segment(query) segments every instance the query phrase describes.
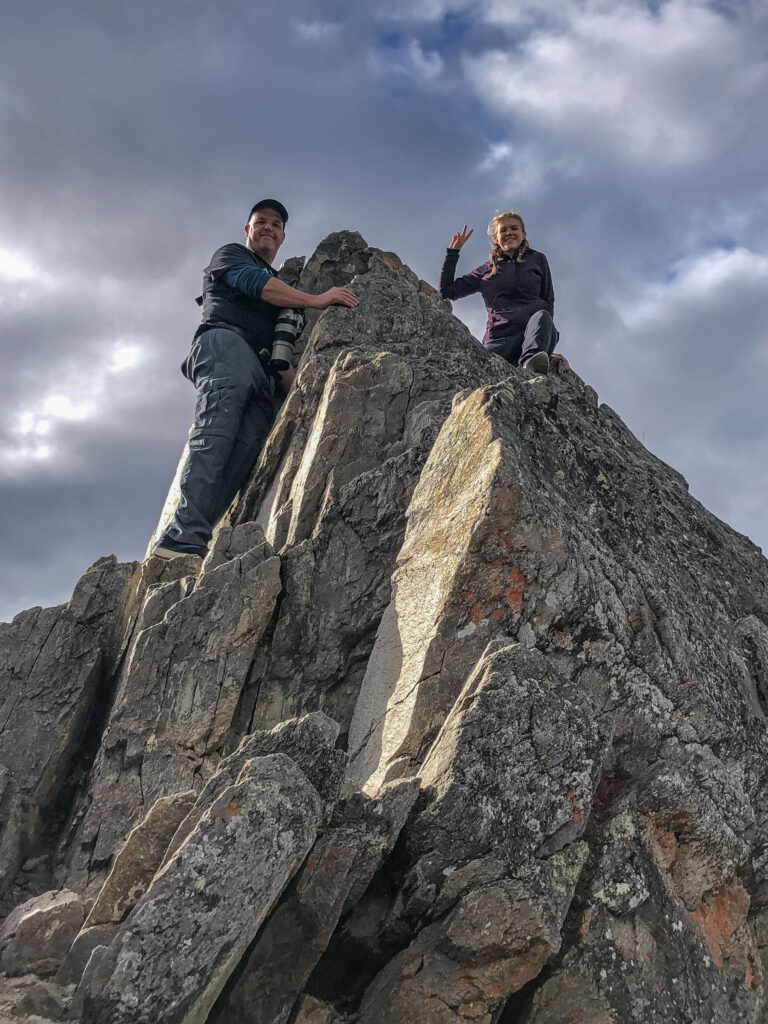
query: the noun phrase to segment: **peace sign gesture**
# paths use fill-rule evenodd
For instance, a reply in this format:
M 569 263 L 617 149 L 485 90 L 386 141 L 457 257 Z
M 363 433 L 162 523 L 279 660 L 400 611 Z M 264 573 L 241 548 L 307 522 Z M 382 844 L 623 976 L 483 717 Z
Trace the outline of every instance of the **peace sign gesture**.
M 454 234 L 449 247 L 452 249 L 460 250 L 467 241 L 473 232 L 473 229 L 467 230 L 467 225 L 465 224 L 460 232 Z

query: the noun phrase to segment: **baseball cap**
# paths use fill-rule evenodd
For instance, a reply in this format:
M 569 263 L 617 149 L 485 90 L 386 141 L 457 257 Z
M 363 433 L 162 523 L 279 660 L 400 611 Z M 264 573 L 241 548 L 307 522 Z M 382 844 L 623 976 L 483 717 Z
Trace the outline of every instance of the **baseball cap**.
M 287 222 L 289 216 L 286 208 L 280 201 L 273 199 L 264 199 L 254 204 L 249 214 L 248 221 L 252 217 L 254 213 L 262 209 L 268 208 L 277 212 L 280 216 L 284 227 Z

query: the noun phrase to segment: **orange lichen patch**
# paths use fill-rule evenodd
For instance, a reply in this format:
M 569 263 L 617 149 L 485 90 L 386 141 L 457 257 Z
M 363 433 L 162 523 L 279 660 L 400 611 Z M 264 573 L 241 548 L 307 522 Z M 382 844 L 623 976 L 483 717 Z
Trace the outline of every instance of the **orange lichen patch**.
M 465 591 L 461 593 L 461 599 L 467 603 L 474 604 L 476 600 L 476 596 L 473 592 Z
M 521 591 L 513 587 L 509 587 L 505 592 L 507 602 L 514 610 L 518 611 L 522 608 L 523 600 L 523 595 Z
M 485 617 L 479 604 L 475 603 L 470 610 L 470 614 L 472 622 L 476 625 L 478 625 L 483 621 Z
M 491 599 L 495 599 L 496 598 L 501 594 L 502 590 L 501 586 L 496 586 L 491 593 Z
M 241 807 L 233 802 L 229 802 L 226 807 L 226 811 L 231 815 L 236 815 L 241 813 Z
M 394 269 L 398 270 L 401 268 L 401 264 L 395 259 L 387 256 L 383 256 L 384 261 L 390 266 Z
M 460 979 L 468 996 L 474 996 L 480 993 L 477 986 L 473 975 L 469 967 L 464 967 L 460 972 Z
M 508 561 L 505 557 L 498 556 L 491 561 L 491 568 L 497 568 L 503 565 L 507 565 Z
M 674 833 L 658 827 L 653 827 L 654 836 L 662 857 L 662 861 L 667 867 L 673 863 L 676 858 L 678 845 L 676 837 Z
M 510 551 L 513 550 L 515 546 L 514 541 L 511 537 L 502 536 L 501 539 L 504 544 Z
M 497 620 L 503 616 L 502 610 L 497 608 L 488 616 L 492 619 Z
M 567 797 L 571 800 L 574 809 L 573 813 L 573 817 L 576 822 L 581 821 L 581 815 L 579 810 L 577 809 L 579 805 L 574 791 L 568 791 Z
M 581 934 L 586 935 L 589 931 L 591 925 L 591 921 L 593 916 L 593 912 L 590 908 L 586 913 L 583 921 L 581 925 Z
M 529 583 L 528 579 L 522 571 L 517 567 L 512 567 L 509 572 L 509 579 L 518 585 L 523 587 L 527 587 Z
M 571 1019 L 575 1021 L 581 1021 L 583 1018 L 581 1013 L 577 1011 L 573 1011 L 571 1014 Z
M 420 291 L 427 295 L 431 295 L 435 290 L 429 285 L 425 282 L 421 281 Z
M 723 957 L 722 948 L 738 928 L 744 924 L 750 901 L 746 892 L 740 887 L 722 889 L 715 897 L 713 902 L 702 906 L 690 916 L 701 936 L 705 939 L 711 950 L 714 963 L 719 967 L 723 967 Z

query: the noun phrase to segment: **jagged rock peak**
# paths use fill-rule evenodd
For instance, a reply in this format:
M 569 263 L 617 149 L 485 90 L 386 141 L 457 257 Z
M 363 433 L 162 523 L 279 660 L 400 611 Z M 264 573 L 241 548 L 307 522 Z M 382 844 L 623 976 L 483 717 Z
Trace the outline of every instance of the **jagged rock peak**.
M 429 283 L 354 232 L 336 232 L 284 272 L 312 292 L 353 281 L 360 305 L 312 317 L 295 388 L 283 405 L 251 479 L 220 527 L 208 559 L 121 565 L 103 558 L 83 576 L 68 606 L 27 611 L 0 629 L 0 874 L 9 915 L 0 938 L 0 961 L 5 971 L 35 970 L 39 977 L 0 977 L 0 1013 L 105 1024 L 379 1024 L 499 1024 L 765 1022 L 763 964 L 768 948 L 768 732 L 768 565 L 757 548 L 694 501 L 682 477 L 648 451 L 565 363 L 536 378 L 485 352 Z

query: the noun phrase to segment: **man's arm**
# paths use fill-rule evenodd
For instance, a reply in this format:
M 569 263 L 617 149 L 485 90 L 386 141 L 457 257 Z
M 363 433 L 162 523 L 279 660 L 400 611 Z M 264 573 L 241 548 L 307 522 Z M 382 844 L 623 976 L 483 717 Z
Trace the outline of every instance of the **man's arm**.
M 356 306 L 359 302 L 350 290 L 344 287 L 336 287 L 318 295 L 313 295 L 292 288 L 271 275 L 267 269 L 250 265 L 237 265 L 226 270 L 224 280 L 229 286 L 249 296 L 262 299 L 272 305 L 283 308 L 310 308 L 323 309 L 330 305 Z
M 324 309 L 331 305 L 338 305 L 352 307 L 358 305 L 358 299 L 347 287 L 334 287 L 318 295 L 312 295 L 291 287 L 274 277 L 265 283 L 261 291 L 261 299 L 275 306 L 287 308 L 295 307 L 304 308 Z

